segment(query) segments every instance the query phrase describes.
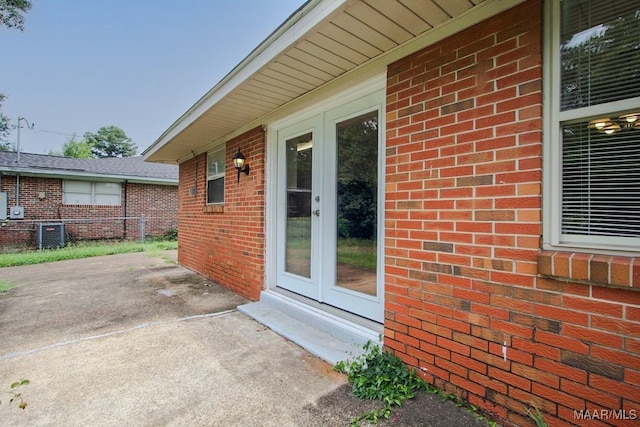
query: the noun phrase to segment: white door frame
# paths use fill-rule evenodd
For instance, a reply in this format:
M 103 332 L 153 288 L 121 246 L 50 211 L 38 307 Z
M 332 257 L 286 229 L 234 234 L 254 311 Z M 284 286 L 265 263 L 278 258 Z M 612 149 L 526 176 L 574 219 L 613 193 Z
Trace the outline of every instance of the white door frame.
M 379 104 L 380 116 L 379 170 L 378 197 L 378 230 L 379 234 L 378 257 L 378 279 L 381 284 L 384 280 L 384 192 L 385 124 L 385 102 L 386 74 L 381 74 L 373 78 L 355 85 L 334 95 L 320 100 L 311 106 L 301 110 L 288 113 L 284 108 L 280 119 L 267 125 L 266 144 L 265 181 L 265 291 L 273 290 L 277 287 L 278 267 L 277 261 L 278 245 L 277 231 L 278 227 L 278 173 L 278 131 L 302 121 L 321 115 L 320 123 L 324 123 L 324 116 L 326 112 L 361 98 L 377 93 L 381 100 Z M 378 286 L 381 308 L 384 304 L 384 284 Z M 383 321 L 382 310 L 375 320 L 379 322 Z M 318 300 L 323 299 L 320 294 Z

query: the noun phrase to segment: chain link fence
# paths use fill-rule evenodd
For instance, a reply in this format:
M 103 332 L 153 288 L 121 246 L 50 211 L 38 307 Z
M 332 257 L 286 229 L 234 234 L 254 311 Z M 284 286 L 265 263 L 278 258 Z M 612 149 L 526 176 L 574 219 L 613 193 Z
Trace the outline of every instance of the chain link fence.
M 141 216 L 139 217 L 111 217 L 99 218 L 28 220 L 1 220 L 0 225 L 0 252 L 15 252 L 28 250 L 54 248 L 85 241 L 144 241 L 152 239 L 175 239 L 177 235 L 177 217 L 151 216 Z

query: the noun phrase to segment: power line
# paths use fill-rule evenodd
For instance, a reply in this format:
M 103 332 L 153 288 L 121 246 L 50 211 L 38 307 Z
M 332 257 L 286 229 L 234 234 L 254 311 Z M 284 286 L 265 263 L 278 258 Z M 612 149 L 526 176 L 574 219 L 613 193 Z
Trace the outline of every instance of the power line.
M 75 132 L 71 134 L 63 132 L 47 130 L 35 130 L 35 132 L 39 132 L 56 134 L 71 137 L 77 137 L 81 134 Z
M 80 136 L 80 133 L 75 132 L 71 133 L 56 131 L 43 129 L 34 128 L 33 126 L 27 126 L 29 127 L 27 128 L 35 133 L 48 133 L 60 135 L 70 137 L 76 137 Z

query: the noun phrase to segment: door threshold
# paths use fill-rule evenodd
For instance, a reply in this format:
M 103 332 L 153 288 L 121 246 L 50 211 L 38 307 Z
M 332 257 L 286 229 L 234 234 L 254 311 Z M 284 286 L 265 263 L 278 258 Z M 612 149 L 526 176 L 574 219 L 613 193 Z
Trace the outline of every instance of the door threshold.
M 383 330 L 383 325 L 337 309 L 280 289 L 262 291 L 260 301 L 238 306 L 238 310 L 303 348 L 318 357 L 333 365 L 339 361 L 352 359 L 362 354 L 364 345 L 369 341 L 380 344 Z

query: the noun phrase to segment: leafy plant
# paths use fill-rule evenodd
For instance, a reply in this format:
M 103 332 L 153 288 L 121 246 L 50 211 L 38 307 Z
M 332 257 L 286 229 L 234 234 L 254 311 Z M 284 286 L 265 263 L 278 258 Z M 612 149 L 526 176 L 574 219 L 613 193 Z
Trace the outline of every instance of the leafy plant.
M 383 401 L 384 405 L 382 409 L 362 414 L 353 420 L 352 425 L 358 426 L 362 420 L 370 421 L 375 424 L 382 418 L 389 419 L 393 406 L 401 406 L 404 400 L 413 398 L 419 390 L 426 390 L 428 385 L 425 381 L 421 379 L 413 369 L 408 369 L 402 360 L 391 353 L 383 351 L 380 346 L 370 341 L 363 346 L 364 353 L 350 361 L 340 361 L 334 366 L 334 370 L 347 374 L 349 383 L 351 384 L 354 395 L 362 399 Z
M 178 237 L 178 230 L 177 228 L 173 228 L 165 233 L 164 238 L 166 240 L 173 241 L 177 241 Z
M 391 353 L 383 351 L 379 345 L 369 341 L 363 347 L 363 354 L 349 361 L 339 361 L 333 368 L 336 372 L 346 373 L 354 395 L 362 399 L 383 401 L 384 405 L 382 409 L 361 414 L 352 420 L 352 426 L 359 426 L 362 421 L 366 421 L 376 424 L 382 419 L 389 419 L 394 407 L 402 406 L 404 401 L 412 398 L 420 391 L 439 396 L 444 401 L 452 401 L 454 405 L 464 411 L 474 414 L 478 420 L 485 421 L 489 427 L 496 427 L 497 423 L 486 418 L 478 407 L 462 400 L 452 393 L 447 392 L 431 385 L 419 376 L 413 368 L 409 369 L 401 359 Z
M 15 382 L 10 385 L 10 391 L 6 392 L 12 397 L 9 400 L 9 404 L 11 404 L 15 401 L 19 401 L 18 407 L 24 410 L 27 406 L 27 402 L 23 398 L 21 393 L 17 391 L 19 388 L 29 384 L 29 380 L 23 378 L 22 380 Z M 0 400 L 0 404 L 2 403 Z
M 537 427 L 548 427 L 548 425 L 542 413 L 538 408 L 534 406 L 535 412 L 530 409 L 532 408 L 527 408 L 526 412 L 529 417 L 534 421 Z

